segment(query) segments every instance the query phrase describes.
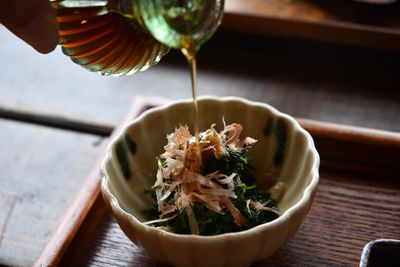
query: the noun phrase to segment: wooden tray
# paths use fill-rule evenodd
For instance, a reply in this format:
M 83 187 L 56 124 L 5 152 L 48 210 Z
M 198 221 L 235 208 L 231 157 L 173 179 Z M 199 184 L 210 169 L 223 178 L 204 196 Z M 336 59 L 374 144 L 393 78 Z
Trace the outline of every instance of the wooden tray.
M 362 3 L 351 0 L 237 0 L 227 0 L 225 4 L 225 15 L 222 27 L 229 30 L 261 34 L 265 34 L 321 40 L 339 43 L 360 45 L 399 50 L 400 46 L 400 2 L 388 5 L 374 5 Z
M 400 238 L 400 176 L 400 134 L 300 119 L 298 119 L 301 125 L 312 134 L 321 157 L 321 178 L 315 201 L 310 212 L 296 235 L 270 258 L 253 266 L 298 266 L 357 265 L 364 245 L 372 240 L 380 238 Z M 122 232 L 103 201 L 100 191 L 99 165 L 104 155 L 102 154 L 84 183 L 77 197 L 35 265 L 42 266 L 164 266 L 151 259 L 149 255 L 127 239 Z M 136 98 L 126 118 L 114 132 L 113 137 L 117 134 L 120 128 L 143 111 L 164 101 L 159 99 L 149 98 Z

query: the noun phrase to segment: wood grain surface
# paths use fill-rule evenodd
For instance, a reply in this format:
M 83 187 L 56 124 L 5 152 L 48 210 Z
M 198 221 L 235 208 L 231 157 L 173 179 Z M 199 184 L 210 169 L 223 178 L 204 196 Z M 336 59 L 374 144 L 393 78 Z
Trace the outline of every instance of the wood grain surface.
M 335 46 L 327 44 L 288 39 L 282 39 L 230 33 L 220 31 L 200 50 L 198 66 L 199 73 L 198 90 L 200 95 L 237 96 L 270 104 L 284 112 L 299 117 L 394 131 L 400 131 L 400 75 L 400 53 L 354 47 Z M 134 76 L 117 78 L 100 76 L 86 71 L 73 63 L 59 49 L 48 55 L 40 55 L 14 37 L 0 26 L 0 59 L 8 64 L 0 74 L 0 88 L 2 95 L 0 99 L 0 106 L 8 110 L 41 115 L 49 115 L 80 122 L 109 126 L 116 126 L 128 110 L 131 99 L 136 95 L 167 97 L 172 100 L 180 98 L 191 98 L 189 71 L 183 56 L 172 50 L 158 65 Z
M 357 266 L 359 261 L 363 246 L 371 240 L 382 238 L 400 239 L 400 210 L 398 206 L 400 199 L 400 183 L 389 183 L 384 180 L 377 181 L 350 178 L 343 175 L 333 175 L 326 173 L 322 173 L 320 183 L 313 206 L 296 235 L 270 258 L 253 266 Z M 100 198 L 91 212 L 91 220 L 87 220 L 79 233 L 79 238 L 75 242 L 64 258 L 60 266 L 164 266 L 154 261 L 149 255 L 127 239 Z
M 172 51 L 155 67 L 131 77 L 112 78 L 90 73 L 75 65 L 58 49 L 48 55 L 38 54 L 0 25 L 0 59 L 4 67 L 0 73 L 0 117 L 8 120 L 0 119 L 0 189 L 0 265 L 15 266 L 31 266 L 58 224 L 89 171 L 107 136 L 129 110 L 131 99 L 137 95 L 165 97 L 171 100 L 190 97 L 188 68 L 184 59 L 178 52 Z M 261 20 L 252 20 L 253 15 L 244 9 L 233 25 L 228 21 L 236 16 L 233 8 L 228 12 L 226 25 L 201 50 L 199 56 L 199 95 L 236 96 L 271 104 L 282 111 L 303 118 L 400 132 L 400 64 L 400 54 L 392 50 L 367 48 L 359 41 L 379 45 L 376 41 L 387 43 L 387 36 L 398 35 L 392 30 L 383 33 L 382 28 L 396 28 L 399 4 L 374 9 L 349 2 L 350 9 L 343 8 L 345 0 L 335 1 L 335 6 L 329 1 L 285 0 L 250 0 L 245 2 L 250 6 L 256 4 L 258 12 L 265 12 L 264 6 L 269 3 L 275 17 L 265 13 L 264 24 L 255 25 Z M 356 173 L 367 166 L 357 158 L 365 152 L 362 142 L 351 148 L 361 148 L 356 154 L 345 154 L 346 145 L 342 145 L 340 150 L 324 156 L 340 165 L 331 165 L 333 169 L 342 168 L 349 171 L 349 166 L 357 166 Z M 396 162 L 400 150 L 387 144 L 371 148 L 380 151 L 384 147 L 388 152 L 370 155 L 370 159 L 376 158 L 380 164 L 374 167 L 378 172 L 365 173 L 359 177 L 373 179 L 381 176 L 385 162 Z M 156 266 L 143 252 L 134 247 L 140 257 L 130 259 L 134 265 L 141 261 Z M 358 46 L 330 44 L 331 40 L 340 42 L 341 38 L 354 41 Z M 325 33 L 318 39 L 330 42 L 316 42 L 291 37 L 314 37 Z M 334 21 L 344 21 L 353 25 L 371 24 L 364 27 L 349 27 Z M 114 257 L 109 260 L 95 256 L 100 260 L 96 264 L 101 266 L 101 261 L 116 263 Z M 127 250 L 133 246 L 124 242 L 124 236 L 119 236 Z M 239 1 L 229 0 L 228 8 Z M 247 17 L 248 25 L 239 20 Z M 113 244 L 116 255 L 121 252 Z M 389 44 L 395 47 L 397 38 Z M 391 182 L 399 179 L 395 174 Z M 309 16 L 316 21 L 306 21 Z M 388 169 L 392 175 L 397 170 Z M 98 255 L 88 250 L 89 255 Z M 389 14 L 382 20 L 382 14 Z
M 100 173 L 100 166 L 103 160 L 107 147 L 103 146 L 101 151 L 99 153 L 93 167 L 81 184 L 77 195 L 62 217 L 60 224 L 55 229 L 52 235 L 52 238 L 48 240 L 47 244 L 40 255 L 35 261 L 35 266 L 56 266 L 64 255 L 70 245 L 70 242 L 77 237 L 77 232 L 81 227 L 82 223 L 88 216 L 92 208 L 101 196 L 100 191 L 100 183 L 99 179 Z M 143 102 L 142 98 L 138 97 L 133 100 L 129 110 L 124 118 L 116 129 L 114 129 L 113 134 L 108 138 L 111 140 L 116 136 L 124 125 L 148 108 L 147 106 L 142 104 Z M 147 101 L 148 105 L 156 105 L 151 100 Z M 156 97 L 153 101 L 157 101 Z M 86 232 L 90 232 L 89 228 Z
M 341 43 L 388 48 L 396 50 L 400 50 L 400 4 L 382 5 L 371 5 L 349 0 L 338 0 L 334 1 L 326 0 L 266 0 L 231 0 L 226 2 L 225 18 L 222 27 L 235 31 L 250 32 L 262 34 L 292 36 Z
M 391 132 L 329 123 L 297 118 L 300 125 L 310 133 L 313 138 L 321 159 L 321 167 L 324 172 L 345 173 L 349 176 L 358 177 L 364 179 L 368 178 L 373 180 L 382 179 L 388 180 L 398 183 L 399 181 L 400 165 L 397 163 L 400 158 L 400 133 Z
M 104 146 L 106 139 L 96 136 L 69 132 L 65 131 L 0 119 L 0 238 L 0 265 L 17 266 L 30 266 L 36 258 L 40 255 L 53 231 L 59 223 L 71 201 L 75 198 L 78 189 L 84 178 L 83 174 L 88 173 L 94 162 L 95 157 Z

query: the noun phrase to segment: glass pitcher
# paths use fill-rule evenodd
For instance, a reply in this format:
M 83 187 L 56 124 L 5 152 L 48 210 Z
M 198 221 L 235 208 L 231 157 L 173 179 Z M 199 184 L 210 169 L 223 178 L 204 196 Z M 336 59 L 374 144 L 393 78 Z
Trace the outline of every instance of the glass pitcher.
M 88 70 L 102 74 L 116 76 L 129 75 L 142 71 L 155 64 L 172 48 L 197 51 L 204 42 L 210 38 L 221 22 L 224 4 L 224 0 L 49 0 L 56 11 L 57 19 L 59 25 L 60 43 L 63 53 L 68 56 L 76 63 Z

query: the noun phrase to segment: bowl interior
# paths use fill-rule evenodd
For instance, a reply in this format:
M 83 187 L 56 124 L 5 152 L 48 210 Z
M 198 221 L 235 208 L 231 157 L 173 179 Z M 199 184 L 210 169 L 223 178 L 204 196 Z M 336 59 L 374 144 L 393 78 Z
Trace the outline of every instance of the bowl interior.
M 268 189 L 279 180 L 283 182 L 285 190 L 279 200 L 279 209 L 284 212 L 302 199 L 305 188 L 311 183 L 313 168 L 318 167 L 318 161 L 312 139 L 293 119 L 277 111 L 269 106 L 232 98 L 223 99 L 205 98 L 199 100 L 200 126 L 201 132 L 215 123 L 217 131 L 223 129 L 223 117 L 227 125 L 234 122 L 242 124 L 244 129 L 241 137 L 249 136 L 259 140 L 249 151 L 258 187 L 264 189 Z M 163 152 L 163 147 L 167 141 L 166 136 L 178 126 L 187 124 L 193 132 L 193 107 L 191 101 L 183 101 L 166 107 L 157 108 L 144 114 L 129 125 L 114 142 L 111 147 L 110 159 L 106 162 L 104 167 L 109 179 L 109 190 L 118 200 L 121 207 L 142 221 L 147 220 L 144 210 L 148 209 L 152 202 L 151 198 L 143 192 L 154 184 L 157 167 L 156 157 Z

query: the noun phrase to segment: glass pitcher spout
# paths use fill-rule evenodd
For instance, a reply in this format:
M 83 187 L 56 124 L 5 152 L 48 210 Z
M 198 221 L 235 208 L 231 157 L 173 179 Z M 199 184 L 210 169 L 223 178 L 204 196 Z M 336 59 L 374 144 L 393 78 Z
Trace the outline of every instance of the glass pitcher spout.
M 94 0 L 49 0 L 56 11 L 57 19 L 59 25 L 60 43 L 63 53 L 70 57 L 73 61 L 88 70 L 102 74 L 115 76 L 128 75 L 145 70 L 158 62 L 168 52 L 170 48 L 198 50 L 203 43 L 208 40 L 218 27 L 222 19 L 224 0 L 95 0 Z

